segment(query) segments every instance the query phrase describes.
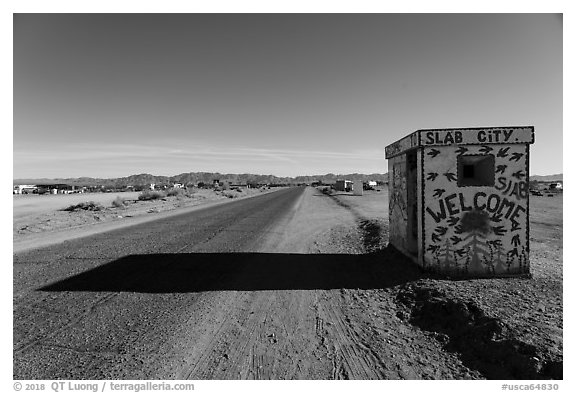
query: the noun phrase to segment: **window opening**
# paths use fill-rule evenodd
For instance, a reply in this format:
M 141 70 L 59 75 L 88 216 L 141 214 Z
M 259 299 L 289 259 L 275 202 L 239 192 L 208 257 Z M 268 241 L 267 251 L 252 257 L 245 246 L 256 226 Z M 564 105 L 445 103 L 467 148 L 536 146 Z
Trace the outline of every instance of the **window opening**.
M 495 182 L 495 160 L 494 155 L 460 155 L 458 158 L 458 186 L 494 186 Z

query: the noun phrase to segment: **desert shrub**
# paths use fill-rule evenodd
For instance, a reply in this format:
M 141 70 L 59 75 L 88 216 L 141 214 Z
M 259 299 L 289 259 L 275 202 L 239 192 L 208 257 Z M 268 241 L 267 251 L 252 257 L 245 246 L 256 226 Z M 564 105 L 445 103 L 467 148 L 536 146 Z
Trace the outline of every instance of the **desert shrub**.
M 236 198 L 239 196 L 235 193 L 230 191 L 223 191 L 222 190 L 221 195 L 232 199 L 232 198 Z
M 194 192 L 194 191 L 191 192 L 186 189 L 182 188 L 171 188 L 173 189 L 169 189 L 166 193 L 167 196 L 186 197 L 191 197 Z
M 138 197 L 139 200 L 143 201 L 154 200 L 164 198 L 165 194 L 163 192 L 155 191 L 143 191 Z
M 178 196 L 184 194 L 184 190 L 183 189 L 175 188 L 170 188 L 166 193 L 167 196 Z
M 71 205 L 68 207 L 63 209 L 63 211 L 68 211 L 72 212 L 82 210 L 95 211 L 99 211 L 103 209 L 103 206 L 99 204 L 92 201 L 88 201 L 90 202 L 82 202 L 76 205 Z
M 112 206 L 117 208 L 124 207 L 125 203 L 125 199 L 120 197 L 121 196 L 117 196 L 112 202 Z

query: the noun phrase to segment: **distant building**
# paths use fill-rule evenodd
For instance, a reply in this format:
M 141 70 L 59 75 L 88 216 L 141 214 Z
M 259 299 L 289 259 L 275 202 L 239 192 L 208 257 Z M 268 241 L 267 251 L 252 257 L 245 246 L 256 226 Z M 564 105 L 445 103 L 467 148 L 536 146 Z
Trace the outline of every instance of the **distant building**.
M 352 190 L 352 181 L 347 180 L 343 180 L 339 179 L 340 180 L 336 180 L 335 186 L 335 190 L 340 191 L 348 191 Z
M 82 192 L 80 187 L 72 185 L 58 183 L 60 184 L 51 184 L 29 185 L 15 185 L 13 188 L 13 194 L 43 194 L 47 193 L 54 194 L 66 194 L 73 193 Z
M 39 188 L 35 185 L 14 185 L 13 188 L 13 194 L 26 194 L 37 193 Z
M 561 190 L 563 189 L 563 185 L 562 182 L 554 182 L 550 184 L 549 187 L 550 190 Z

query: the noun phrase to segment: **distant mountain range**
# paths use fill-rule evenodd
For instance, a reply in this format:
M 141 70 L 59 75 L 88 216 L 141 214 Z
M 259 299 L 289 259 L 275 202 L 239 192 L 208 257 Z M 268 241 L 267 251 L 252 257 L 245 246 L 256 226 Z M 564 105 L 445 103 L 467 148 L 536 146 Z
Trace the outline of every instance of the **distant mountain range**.
M 141 174 L 118 178 L 110 178 L 106 179 L 85 177 L 75 178 L 56 178 L 50 179 L 46 178 L 34 179 L 14 179 L 12 184 L 66 184 L 80 186 L 96 186 L 100 185 L 118 187 L 153 184 L 168 184 L 179 183 L 186 184 L 190 183 L 195 184 L 199 182 L 211 183 L 216 179 L 233 184 L 245 184 L 251 182 L 255 183 L 278 184 L 311 183 L 315 181 L 321 181 L 325 183 L 333 183 L 338 179 L 352 180 L 357 179 L 364 181 L 370 180 L 388 182 L 388 174 L 361 174 L 357 173 L 347 174 L 330 174 L 290 177 L 279 177 L 272 175 L 242 174 L 226 174 L 207 172 L 192 172 L 171 176 L 157 176 L 149 174 Z M 529 176 L 531 180 L 544 182 L 563 181 L 563 174 Z
M 553 175 L 549 175 L 539 176 L 541 175 L 530 176 L 530 180 L 535 181 L 548 182 L 559 181 L 563 181 L 563 174 L 555 174 Z
M 345 179 L 349 180 L 358 179 L 364 181 L 370 180 L 387 182 L 388 178 L 388 174 L 332 174 L 290 177 L 279 177 L 272 175 L 242 174 L 226 174 L 207 172 L 192 172 L 171 176 L 157 176 L 149 174 L 144 174 L 132 175 L 127 177 L 103 179 L 99 178 L 82 177 L 78 178 L 60 178 L 14 179 L 12 184 L 66 184 L 80 186 L 95 186 L 99 185 L 119 187 L 152 184 L 166 184 L 179 183 L 186 184 L 190 183 L 195 184 L 199 182 L 212 183 L 215 179 L 228 182 L 232 184 L 245 184 L 249 182 L 256 183 L 279 184 L 308 183 L 316 181 L 321 181 L 327 183 L 333 183 L 338 179 Z

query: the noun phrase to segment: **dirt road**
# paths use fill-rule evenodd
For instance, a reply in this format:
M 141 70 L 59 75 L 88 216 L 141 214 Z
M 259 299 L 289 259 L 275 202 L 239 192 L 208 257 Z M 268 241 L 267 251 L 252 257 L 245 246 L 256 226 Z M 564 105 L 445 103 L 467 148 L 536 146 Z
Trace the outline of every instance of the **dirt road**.
M 398 302 L 398 287 L 422 278 L 421 273 L 390 249 L 381 249 L 386 237 L 386 216 L 371 217 L 369 209 L 354 209 L 354 202 L 325 195 L 312 188 L 292 188 L 256 197 L 36 250 L 14 255 L 14 379 L 439 379 L 486 378 L 483 367 L 455 350 L 446 350 L 443 340 L 409 322 L 403 302 Z M 386 210 L 386 194 L 382 193 L 382 210 Z

